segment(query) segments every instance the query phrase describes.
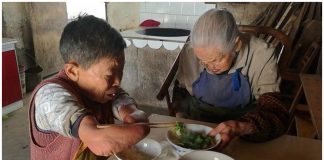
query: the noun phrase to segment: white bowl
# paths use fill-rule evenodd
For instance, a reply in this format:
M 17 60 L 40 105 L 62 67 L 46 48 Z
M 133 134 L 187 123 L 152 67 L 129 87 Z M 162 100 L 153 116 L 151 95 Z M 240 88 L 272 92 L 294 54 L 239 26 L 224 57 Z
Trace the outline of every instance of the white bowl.
M 146 160 L 151 160 L 157 157 L 161 154 L 162 150 L 161 144 L 152 139 L 148 138 L 145 138 L 139 142 L 133 147 L 132 148 L 125 151 L 121 152 L 116 155 L 117 157 L 123 160 L 133 160 L 137 159 Z
M 234 160 L 234 159 L 224 154 L 218 152 L 208 151 L 194 151 L 192 152 L 191 152 L 187 154 L 186 154 L 179 159 L 180 160 Z
M 221 141 L 221 137 L 218 133 L 215 137 L 215 141 L 216 143 L 212 146 L 208 148 L 204 149 L 195 149 L 185 148 L 180 146 L 175 143 L 173 137 L 172 139 L 172 135 L 173 133 L 172 128 L 171 128 L 167 131 L 166 136 L 167 140 L 173 147 L 180 156 L 182 156 L 193 151 L 200 150 L 209 150 L 215 148 Z M 185 128 L 190 131 L 192 132 L 196 132 L 201 133 L 207 135 L 212 129 L 213 128 L 204 125 L 196 124 L 184 124 Z

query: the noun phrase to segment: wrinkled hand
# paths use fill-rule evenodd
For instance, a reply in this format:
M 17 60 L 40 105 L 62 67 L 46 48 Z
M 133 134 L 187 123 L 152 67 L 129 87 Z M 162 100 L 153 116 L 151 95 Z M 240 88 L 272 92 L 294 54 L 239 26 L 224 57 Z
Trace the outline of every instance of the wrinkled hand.
M 247 122 L 241 122 L 233 120 L 229 120 L 221 123 L 210 132 L 209 135 L 214 136 L 218 134 L 220 134 L 222 140 L 221 142 L 216 149 L 219 150 L 220 150 L 227 146 L 230 142 L 233 139 L 237 136 L 248 134 L 252 132 L 252 128 L 253 129 L 251 124 Z

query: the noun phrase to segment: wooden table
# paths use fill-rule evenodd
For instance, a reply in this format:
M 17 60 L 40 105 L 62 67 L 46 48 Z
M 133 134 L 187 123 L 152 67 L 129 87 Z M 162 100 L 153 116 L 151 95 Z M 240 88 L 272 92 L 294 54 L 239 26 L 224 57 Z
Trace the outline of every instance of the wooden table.
M 300 74 L 300 78 L 302 83 L 303 90 L 307 101 L 309 111 L 311 116 L 312 122 L 319 137 L 321 140 L 322 132 L 322 90 L 321 92 L 322 86 L 322 80 L 320 76 L 318 75 L 304 74 Z
M 320 160 L 322 153 L 321 141 L 312 139 L 298 137 L 286 135 L 280 137 L 263 143 L 254 143 L 245 141 L 238 138 L 235 139 L 221 152 L 232 157 L 237 160 Z M 181 122 L 190 123 L 203 124 L 214 128 L 216 124 L 204 122 L 185 119 L 178 118 L 167 116 L 152 114 L 149 118 L 151 122 L 172 122 L 177 121 Z M 148 137 L 156 140 L 160 142 L 166 140 L 165 136 L 167 129 L 165 128 L 153 128 L 148 136 Z

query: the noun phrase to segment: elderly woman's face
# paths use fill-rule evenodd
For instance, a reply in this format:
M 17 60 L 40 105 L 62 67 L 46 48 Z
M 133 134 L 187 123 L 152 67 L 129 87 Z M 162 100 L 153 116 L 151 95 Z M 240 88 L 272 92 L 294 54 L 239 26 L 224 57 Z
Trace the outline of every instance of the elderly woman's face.
M 210 47 L 211 48 L 201 47 L 197 47 L 199 48 L 194 48 L 194 53 L 200 61 L 201 64 L 209 71 L 215 74 L 220 74 L 224 72 L 229 70 L 232 65 L 233 61 L 234 58 L 228 53 L 221 53 L 218 48 Z

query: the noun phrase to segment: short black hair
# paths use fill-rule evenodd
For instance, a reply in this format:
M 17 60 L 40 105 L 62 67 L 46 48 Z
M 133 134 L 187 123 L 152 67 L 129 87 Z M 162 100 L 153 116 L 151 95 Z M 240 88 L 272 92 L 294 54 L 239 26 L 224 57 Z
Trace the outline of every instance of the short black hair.
M 60 43 L 60 52 L 65 63 L 69 62 L 70 60 L 74 60 L 84 68 L 88 68 L 94 63 L 102 58 L 108 57 L 109 58 L 114 58 L 119 57 L 122 52 L 126 46 L 125 42 L 119 32 L 112 27 L 104 20 L 91 15 L 80 15 L 80 16 L 66 25 L 61 36 Z

